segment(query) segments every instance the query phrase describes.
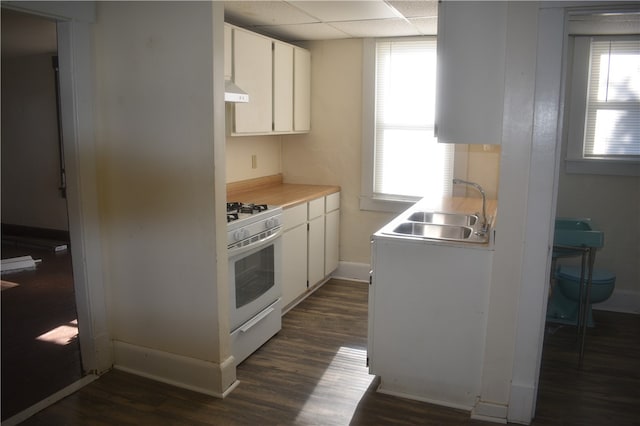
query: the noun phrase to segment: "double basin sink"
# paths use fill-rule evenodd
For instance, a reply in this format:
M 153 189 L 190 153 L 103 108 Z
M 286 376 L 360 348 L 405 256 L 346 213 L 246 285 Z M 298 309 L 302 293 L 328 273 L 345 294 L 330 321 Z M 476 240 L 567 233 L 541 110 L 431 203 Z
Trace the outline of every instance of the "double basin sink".
M 382 230 L 382 234 L 404 237 L 461 242 L 482 243 L 488 242 L 489 238 L 489 231 L 482 232 L 482 224 L 478 214 L 469 214 L 451 213 L 427 211 L 418 210 L 414 211 L 409 210 L 399 217 Z

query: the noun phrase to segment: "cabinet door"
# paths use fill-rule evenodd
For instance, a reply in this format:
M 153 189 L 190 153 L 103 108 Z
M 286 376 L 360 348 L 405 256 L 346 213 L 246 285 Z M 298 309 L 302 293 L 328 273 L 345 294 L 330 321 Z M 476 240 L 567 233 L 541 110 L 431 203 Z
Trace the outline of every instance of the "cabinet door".
M 333 272 L 338 266 L 339 260 L 339 218 L 340 210 L 335 210 L 326 214 L 325 219 L 325 276 L 327 276 Z
M 224 72 L 225 80 L 232 80 L 232 27 L 225 23 L 224 28 Z
M 294 65 L 293 61 L 294 55 L 294 49 L 292 45 L 278 42 L 274 42 L 273 59 L 273 67 L 274 71 L 273 80 L 274 99 L 273 104 L 273 118 L 274 126 L 273 130 L 277 132 L 291 132 L 293 129 L 293 118 L 294 114 L 293 107 L 294 98 L 293 95 Z
M 268 133 L 272 131 L 272 100 L 273 96 L 272 89 L 272 40 L 257 34 L 234 28 L 233 33 L 233 44 L 234 82 L 249 94 L 250 102 L 234 104 L 235 112 L 235 133 Z
M 282 290 L 283 306 L 287 306 L 307 290 L 307 226 L 303 224 L 285 232 L 282 237 L 283 273 Z
M 296 47 L 294 51 L 294 105 L 293 130 L 299 132 L 310 131 L 311 76 L 311 57 L 310 52 L 304 49 Z
M 439 2 L 438 21 L 438 43 L 436 119 L 438 141 L 443 143 L 484 144 L 497 144 L 501 142 L 504 95 L 507 2 L 493 2 L 455 1 L 457 2 Z
M 324 215 L 325 211 L 325 197 L 322 197 L 309 201 L 308 206 L 308 219 L 310 220 Z
M 320 216 L 309 221 L 308 240 L 308 276 L 309 286 L 313 286 L 319 282 L 325 277 L 324 270 L 324 237 L 325 229 L 324 216 Z

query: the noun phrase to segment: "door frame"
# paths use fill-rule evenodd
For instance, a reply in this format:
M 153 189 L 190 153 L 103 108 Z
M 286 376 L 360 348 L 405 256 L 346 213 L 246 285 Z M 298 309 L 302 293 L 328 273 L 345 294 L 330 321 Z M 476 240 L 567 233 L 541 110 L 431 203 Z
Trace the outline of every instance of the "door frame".
M 110 369 L 113 364 L 113 358 L 108 328 L 102 257 L 100 220 L 97 190 L 96 151 L 94 121 L 93 70 L 93 52 L 91 26 L 95 19 L 95 4 L 87 2 L 3 2 L 2 7 L 51 19 L 56 21 L 60 78 L 60 103 L 61 125 L 67 176 L 67 199 L 70 241 L 73 252 L 72 263 L 79 332 L 79 338 L 84 374 L 96 376 Z

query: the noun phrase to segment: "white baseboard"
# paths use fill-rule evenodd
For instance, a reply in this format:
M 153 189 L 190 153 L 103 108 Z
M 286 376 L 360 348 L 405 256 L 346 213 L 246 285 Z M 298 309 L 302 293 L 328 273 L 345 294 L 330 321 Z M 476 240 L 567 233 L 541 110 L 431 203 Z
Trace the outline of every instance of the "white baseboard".
M 134 345 L 114 340 L 114 368 L 154 380 L 219 398 L 223 398 L 231 392 L 237 385 L 233 356 L 227 358 L 223 363 L 219 364 Z
M 376 392 L 384 394 L 412 400 L 424 402 L 445 407 L 461 410 L 467 411 L 467 412 L 471 411 L 471 407 L 463 404 L 455 403 L 449 401 L 445 401 L 437 399 L 425 397 L 394 390 L 395 389 L 389 389 L 385 387 L 382 381 L 378 387 L 377 386 Z
M 361 263 L 350 262 L 340 261 L 337 269 L 332 273 L 332 278 L 349 280 L 356 281 L 369 282 L 370 273 L 371 267 L 369 264 Z
M 492 403 L 484 401 L 478 401 L 471 411 L 471 419 L 486 421 L 495 423 L 506 424 L 507 422 L 507 415 L 508 407 L 502 404 Z
M 614 290 L 610 298 L 601 303 L 591 305 L 593 309 L 625 313 L 640 314 L 640 291 L 620 290 Z

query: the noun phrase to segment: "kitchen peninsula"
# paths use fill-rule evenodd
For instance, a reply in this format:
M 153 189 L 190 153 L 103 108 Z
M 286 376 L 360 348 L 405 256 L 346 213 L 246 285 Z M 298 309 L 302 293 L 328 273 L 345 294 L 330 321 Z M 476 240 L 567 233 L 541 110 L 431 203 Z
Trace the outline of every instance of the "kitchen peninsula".
M 493 199 L 487 202 L 486 210 L 490 218 L 488 232 L 484 232 L 480 226 L 482 206 L 480 198 L 452 197 L 431 203 L 423 200 L 410 208 L 372 236 L 372 274 L 369 292 L 369 314 L 368 357 L 370 373 L 381 377 L 379 392 L 405 397 L 456 408 L 471 410 L 481 394 L 482 364 L 485 346 L 487 317 L 493 262 L 493 250 L 496 208 Z M 393 231 L 406 224 L 415 225 L 419 231 L 424 226 L 473 230 L 470 236 L 451 237 L 444 232 L 426 236 L 421 233 L 405 234 Z M 445 223 L 461 218 L 472 219 L 460 226 Z M 438 224 L 434 219 L 445 220 Z

